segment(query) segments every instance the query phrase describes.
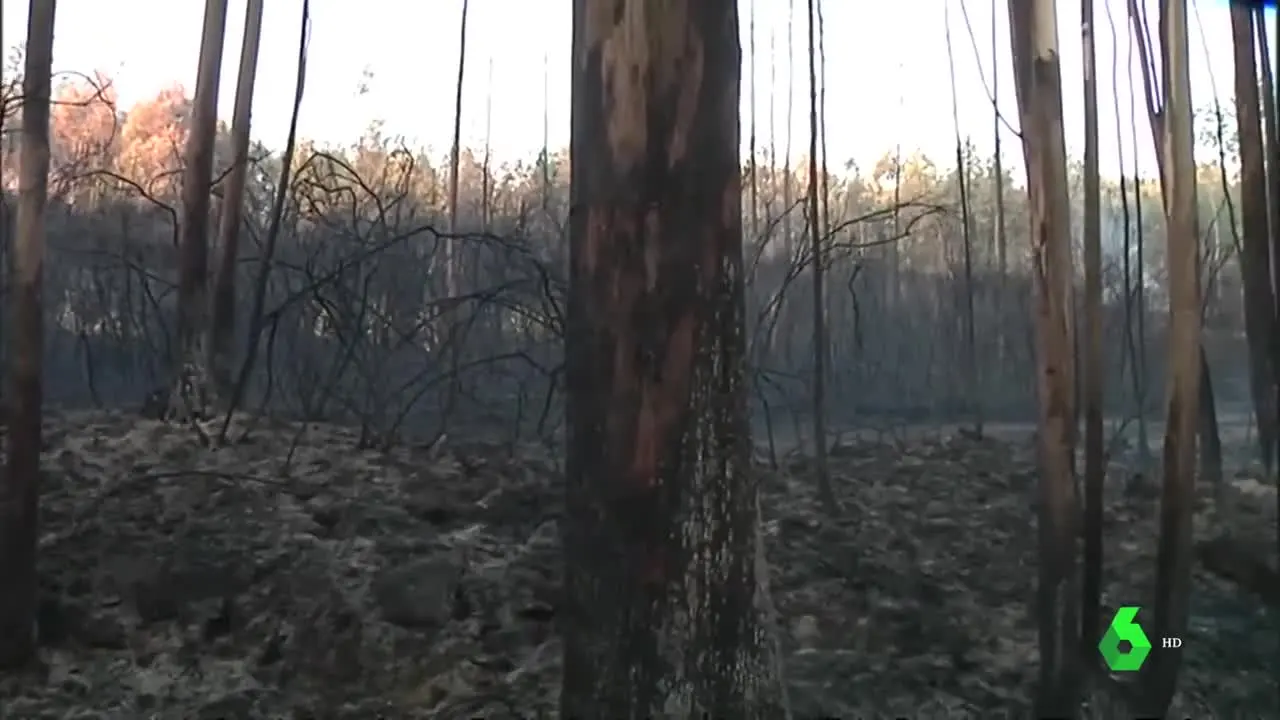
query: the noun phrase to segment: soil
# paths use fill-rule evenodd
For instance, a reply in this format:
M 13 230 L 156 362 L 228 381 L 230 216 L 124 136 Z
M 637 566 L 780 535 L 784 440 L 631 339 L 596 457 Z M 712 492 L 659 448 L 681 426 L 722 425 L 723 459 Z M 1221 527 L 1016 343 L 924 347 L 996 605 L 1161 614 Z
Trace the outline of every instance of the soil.
M 381 452 L 356 448 L 357 434 L 336 426 L 234 421 L 228 445 L 211 450 L 193 430 L 114 412 L 59 414 L 47 418 L 42 497 L 40 667 L 0 680 L 0 718 L 166 718 L 554 718 L 561 656 L 554 628 L 559 570 L 560 476 L 558 451 L 541 446 L 457 439 Z M 842 515 L 825 518 L 813 486 L 809 459 L 784 451 L 776 470 L 759 454 L 772 589 L 781 617 L 784 668 L 794 717 L 1027 717 L 1038 662 L 1036 631 L 1030 612 L 1036 564 L 1033 514 L 1034 452 L 1026 438 L 976 439 L 955 433 L 882 434 L 837 442 L 830 461 Z M 1259 717 L 1276 714 L 1280 618 L 1253 595 L 1196 567 L 1176 716 L 1204 718 Z M 1149 605 L 1154 567 L 1156 501 L 1122 492 L 1123 482 L 1110 482 L 1107 502 L 1106 615 L 1120 605 Z M 1197 537 L 1209 539 L 1228 523 L 1233 537 L 1259 557 L 1274 556 L 1275 491 L 1244 467 L 1231 472 L 1229 523 L 1203 501 L 1197 512 Z M 1120 717 L 1110 684 L 1090 690 L 1092 717 Z M 1127 478 L 1133 470 L 1116 460 L 1110 477 Z

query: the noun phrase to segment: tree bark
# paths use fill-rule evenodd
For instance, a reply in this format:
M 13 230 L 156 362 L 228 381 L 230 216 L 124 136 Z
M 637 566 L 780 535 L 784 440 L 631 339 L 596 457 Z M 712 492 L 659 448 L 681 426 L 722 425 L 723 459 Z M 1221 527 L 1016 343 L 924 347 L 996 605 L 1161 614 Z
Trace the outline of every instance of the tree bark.
M 1188 622 L 1196 450 L 1202 374 L 1199 229 L 1188 52 L 1186 0 L 1161 0 L 1160 15 L 1165 118 L 1157 154 L 1166 154 L 1161 175 L 1168 231 L 1167 265 L 1170 305 L 1166 434 L 1163 449 L 1163 483 L 1152 637 L 1182 637 Z M 1163 649 L 1154 653 L 1143 670 L 1146 686 L 1144 715 L 1164 717 L 1172 700 L 1181 659 L 1181 649 Z
M 1257 425 L 1261 457 L 1269 473 L 1272 466 L 1276 442 L 1275 390 L 1270 358 L 1275 309 L 1271 283 L 1265 169 L 1252 10 L 1245 5 L 1233 4 L 1230 10 L 1234 50 L 1235 104 L 1241 167 L 1240 200 L 1243 236 L 1240 263 L 1243 284 L 1245 329 L 1249 355 L 1249 370 L 1251 397 Z
M 746 400 L 741 195 L 738 121 L 740 86 L 737 5 L 733 0 L 575 0 L 573 53 L 571 270 L 566 347 L 568 386 L 567 513 L 563 535 L 566 565 L 565 648 L 561 717 L 781 718 L 761 607 L 756 478 L 751 470 Z
M 1101 225 L 1096 56 L 1093 0 L 1083 0 L 1081 20 L 1083 50 L 1084 112 L 1085 131 L 1083 240 L 1084 252 L 1085 354 L 1082 370 L 1084 417 L 1085 506 L 1084 525 L 1084 555 L 1081 618 L 1081 640 L 1086 657 L 1097 658 L 1091 650 L 1100 641 L 1101 627 L 1100 617 L 1103 556 L 1103 494 L 1105 479 L 1105 465 L 1103 441 L 1103 408 L 1105 363 L 1103 332 Z
M 209 307 L 207 303 L 208 241 L 211 177 L 213 168 L 217 105 L 227 6 L 226 0 L 206 0 L 191 126 L 184 153 L 185 165 L 182 184 L 183 216 L 180 241 L 177 334 L 179 354 L 174 365 L 174 387 L 171 392 L 169 415 L 182 418 L 203 416 L 209 409 L 210 377 L 206 363 L 207 355 L 200 346 L 206 337 Z
M 1040 464 L 1040 571 L 1037 597 L 1041 660 L 1040 685 L 1037 700 L 1039 717 L 1070 717 L 1076 715 L 1076 639 L 1078 634 L 1075 547 L 1078 513 L 1074 474 L 1073 346 L 1071 328 L 1072 275 L 1070 219 L 1055 2 L 1051 0 L 1010 0 L 1009 7 L 1016 89 L 1022 123 L 1031 215 L 1032 268 L 1039 405 Z
M 211 375 L 219 396 L 226 399 L 231 391 L 231 349 L 235 318 L 235 278 L 250 142 L 251 110 L 260 42 L 263 0 L 248 0 L 247 5 L 233 115 L 232 134 L 235 161 L 227 177 L 219 226 L 219 261 L 215 275 L 209 345 L 209 363 Z
M 839 504 L 832 487 L 828 464 L 828 439 L 826 419 L 826 362 L 828 350 L 825 293 L 825 268 L 824 239 L 825 226 L 821 209 L 822 189 L 819 183 L 819 141 L 820 137 L 817 60 L 817 23 L 816 0 L 808 0 L 808 52 L 810 88 L 810 124 L 808 205 L 812 283 L 812 352 L 813 370 L 811 398 L 813 412 L 815 465 L 819 495 L 828 514 L 835 516 L 839 511 Z
M 0 476 L 0 669 L 19 668 L 35 658 L 36 645 L 38 494 L 41 435 L 43 320 L 41 303 L 47 187 L 50 160 L 49 131 L 52 49 L 56 0 L 30 0 L 24 73 L 17 229 L 10 259 L 10 332 L 8 350 L 8 435 L 6 463 Z

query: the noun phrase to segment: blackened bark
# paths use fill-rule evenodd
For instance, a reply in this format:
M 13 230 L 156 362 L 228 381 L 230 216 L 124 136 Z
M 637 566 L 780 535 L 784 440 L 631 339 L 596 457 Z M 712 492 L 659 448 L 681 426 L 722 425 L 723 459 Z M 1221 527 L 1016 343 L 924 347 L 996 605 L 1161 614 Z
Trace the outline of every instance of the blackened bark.
M 1249 355 L 1250 389 L 1258 432 L 1261 457 L 1269 473 L 1272 465 L 1276 439 L 1274 376 L 1272 372 L 1270 354 L 1274 321 L 1274 300 L 1271 287 L 1264 149 L 1255 54 L 1253 15 L 1249 7 L 1238 4 L 1231 7 L 1235 70 L 1236 112 L 1241 167 L 1240 200 L 1243 235 L 1240 261 L 1243 285 L 1245 329 Z
M 561 709 L 564 718 L 782 717 L 767 671 L 764 625 L 757 604 L 757 485 L 750 467 L 744 372 L 744 302 L 738 121 L 740 82 L 737 9 L 734 0 L 576 0 L 574 7 L 571 258 L 567 340 L 568 408 L 567 514 L 563 537 L 566 557 L 565 654 Z
M 6 464 L 0 476 L 0 669 L 17 668 L 34 658 L 36 649 L 35 618 L 37 599 L 36 559 L 38 516 L 38 488 L 41 439 L 43 329 L 41 303 L 49 147 L 48 131 L 51 76 L 51 55 L 56 1 L 34 0 L 30 2 L 23 86 L 22 141 L 20 160 L 20 191 L 16 235 L 11 258 L 10 334 L 8 350 L 8 436 Z

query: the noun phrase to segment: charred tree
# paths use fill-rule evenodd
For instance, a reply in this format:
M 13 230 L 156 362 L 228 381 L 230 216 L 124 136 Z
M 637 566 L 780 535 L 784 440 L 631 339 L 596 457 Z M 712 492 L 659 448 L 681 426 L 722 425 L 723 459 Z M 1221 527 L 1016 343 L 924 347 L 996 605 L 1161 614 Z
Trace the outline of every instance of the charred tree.
M 16 232 L 10 254 L 9 332 L 7 349 L 7 457 L 0 479 L 0 669 L 20 668 L 35 658 L 36 648 L 38 493 L 41 439 L 43 326 L 42 285 L 47 187 L 50 160 L 49 127 L 51 85 L 51 61 L 56 0 L 30 0 L 23 85 L 22 134 L 19 163 L 19 195 Z
M 1274 319 L 1274 298 L 1271 284 L 1267 197 L 1260 103 L 1255 56 L 1253 11 L 1245 5 L 1235 3 L 1230 10 L 1234 51 L 1234 80 L 1236 115 L 1241 168 L 1240 189 L 1241 224 L 1243 233 L 1240 261 L 1243 289 L 1245 329 L 1248 348 L 1251 398 L 1257 424 L 1261 458 L 1269 474 L 1272 467 L 1276 445 L 1276 395 L 1270 357 Z
M 209 345 L 209 367 L 214 386 L 220 397 L 227 398 L 231 391 L 231 355 L 235 310 L 235 279 L 244 195 L 249 159 L 251 110 L 260 42 L 263 0 L 248 0 L 247 4 L 232 124 L 233 164 L 227 176 L 219 227 L 219 253 L 213 288 Z
M 1072 266 L 1069 204 L 1055 0 L 1010 0 L 1009 7 L 1016 91 L 1019 106 L 1031 212 L 1032 280 L 1039 405 L 1040 480 L 1039 515 L 1040 569 L 1037 598 L 1041 664 L 1037 703 L 1038 717 L 1073 717 L 1078 710 L 1076 696 L 1076 640 L 1078 636 L 1075 543 L 1078 513 L 1074 474 L 1074 375 L 1071 325 Z
M 744 296 L 739 135 L 740 59 L 737 4 L 734 0 L 574 0 L 570 285 L 566 342 L 568 454 L 564 542 L 566 566 L 565 646 L 561 717 L 782 718 L 778 690 L 766 649 L 756 478 L 751 470 L 745 374 Z
M 169 416 L 182 419 L 206 416 L 209 409 L 211 382 L 207 365 L 207 353 L 200 347 L 205 340 L 208 321 L 208 243 L 211 179 L 213 167 L 217 104 L 227 9 L 227 0 L 206 0 L 191 125 L 184 152 L 184 170 L 182 182 L 182 204 L 183 214 L 179 251 L 179 276 L 177 322 L 177 356 L 174 360 L 173 375 L 174 385 L 170 393 Z

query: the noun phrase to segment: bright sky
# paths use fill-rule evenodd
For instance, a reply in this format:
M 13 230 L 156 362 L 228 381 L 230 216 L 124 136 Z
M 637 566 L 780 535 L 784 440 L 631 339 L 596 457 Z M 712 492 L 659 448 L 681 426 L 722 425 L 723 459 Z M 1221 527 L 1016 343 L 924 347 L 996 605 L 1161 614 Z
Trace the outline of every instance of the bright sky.
M 918 147 L 943 166 L 953 157 L 954 142 L 945 30 L 950 16 L 962 128 L 984 152 L 990 152 L 993 117 L 983 82 L 991 79 L 992 0 L 932 0 L 904 3 L 839 0 L 825 3 L 828 153 L 833 170 L 849 159 L 865 168 L 900 143 L 905 153 Z M 313 0 L 307 89 L 300 122 L 300 134 L 324 142 L 351 143 L 375 119 L 385 120 L 385 131 L 443 153 L 450 143 L 462 0 Z M 498 160 L 530 159 L 542 145 L 544 92 L 549 102 L 549 138 L 553 149 L 568 146 L 572 3 L 567 0 L 471 0 L 468 30 L 463 128 L 463 145 L 478 148 L 484 145 L 487 97 L 492 97 L 491 145 Z M 193 89 L 204 4 L 193 0 L 59 0 L 54 57 L 55 70 L 104 70 L 114 77 L 125 108 L 175 81 Z M 773 107 L 779 154 L 786 134 L 787 74 L 794 84 L 793 153 L 800 156 L 807 147 L 806 3 L 793 0 L 740 0 L 744 63 L 742 135 L 745 149 L 749 118 L 750 14 L 755 14 L 757 130 L 761 147 L 770 135 L 770 44 L 778 57 Z M 1136 56 L 1130 66 L 1123 0 L 1096 1 L 1102 172 L 1115 174 L 1117 147 L 1111 68 L 1115 57 L 1127 167 L 1132 169 L 1129 98 L 1138 112 L 1137 146 L 1144 169 L 1155 166 L 1141 97 L 1131 94 L 1129 66 L 1139 88 Z M 301 0 L 273 0 L 266 4 L 263 44 L 254 103 L 253 135 L 276 149 L 283 145 L 292 99 Z M 1190 7 L 1193 94 L 1198 105 L 1232 100 L 1232 64 L 1229 14 L 1224 0 L 1192 0 Z M 1075 155 L 1082 146 L 1079 4 L 1061 0 L 1058 5 L 1068 144 Z M 230 118 L 245 1 L 230 0 L 219 116 Z M 1005 0 L 995 0 L 1001 111 L 1016 125 Z M 3 3 L 3 44 L 19 44 L 25 27 L 27 1 Z M 794 2 L 793 69 L 787 64 L 788 8 Z M 1006 156 L 1020 166 L 1016 137 L 1005 132 Z M 1113 13 L 1120 42 L 1114 41 L 1106 18 Z M 1270 13 L 1271 51 L 1276 52 L 1274 13 Z M 366 95 L 357 93 L 366 72 L 371 76 Z M 966 30 L 961 8 L 967 11 L 974 38 Z

